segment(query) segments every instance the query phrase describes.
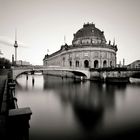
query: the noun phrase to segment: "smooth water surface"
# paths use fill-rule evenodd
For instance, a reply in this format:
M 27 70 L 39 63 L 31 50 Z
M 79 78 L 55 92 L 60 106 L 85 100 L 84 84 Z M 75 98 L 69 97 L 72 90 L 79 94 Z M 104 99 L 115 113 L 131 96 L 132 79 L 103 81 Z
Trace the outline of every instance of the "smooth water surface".
M 28 81 L 26 75 L 22 75 L 17 79 L 16 96 L 18 100 L 18 104 L 19 108 L 26 107 L 30 107 L 33 113 L 31 117 L 30 124 L 30 140 L 34 140 L 35 139 L 39 140 L 44 139 L 65 139 L 69 138 L 74 139 L 83 139 L 88 137 L 97 138 L 102 136 L 103 137 L 107 135 L 114 134 L 128 130 L 134 129 L 140 126 L 140 84 L 118 84 L 120 85 L 112 84 L 96 83 L 92 81 L 86 81 L 80 82 L 69 78 L 63 79 L 60 77 L 56 77 L 45 75 L 39 75 L 28 75 Z

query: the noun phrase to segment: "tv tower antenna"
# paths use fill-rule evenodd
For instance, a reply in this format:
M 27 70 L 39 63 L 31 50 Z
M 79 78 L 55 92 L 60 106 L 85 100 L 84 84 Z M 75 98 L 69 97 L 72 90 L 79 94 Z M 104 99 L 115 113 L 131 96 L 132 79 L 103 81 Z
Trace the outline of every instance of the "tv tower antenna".
M 64 44 L 66 44 L 66 36 L 64 34 Z
M 15 63 L 17 60 L 17 50 L 18 46 L 17 41 L 17 30 L 15 28 L 15 41 L 14 45 L 15 51 Z

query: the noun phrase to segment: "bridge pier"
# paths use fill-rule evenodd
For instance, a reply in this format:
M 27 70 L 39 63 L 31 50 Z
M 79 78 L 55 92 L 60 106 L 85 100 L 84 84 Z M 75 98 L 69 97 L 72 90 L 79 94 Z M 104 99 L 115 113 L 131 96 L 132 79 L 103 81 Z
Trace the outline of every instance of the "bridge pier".
M 34 75 L 35 71 L 31 71 L 31 75 Z
M 34 86 L 35 80 L 33 76 L 32 79 L 32 86 Z
M 26 74 L 26 80 L 28 80 L 28 74 Z

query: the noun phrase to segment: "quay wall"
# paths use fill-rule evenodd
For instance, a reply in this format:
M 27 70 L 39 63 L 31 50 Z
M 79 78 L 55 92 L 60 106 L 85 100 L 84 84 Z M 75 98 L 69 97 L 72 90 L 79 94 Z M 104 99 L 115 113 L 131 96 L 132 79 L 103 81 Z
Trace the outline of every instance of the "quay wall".
M 127 71 L 120 71 L 114 70 L 116 71 L 113 70 L 111 71 L 91 71 L 90 74 L 90 80 L 100 81 L 107 82 L 129 82 L 129 73 L 128 75 Z
M 105 77 L 126 77 L 130 75 L 127 71 L 91 71 L 90 74 L 90 79 L 92 79 L 94 77 L 102 77 L 100 78 Z M 65 78 L 65 76 L 69 77 L 73 77 L 75 75 L 71 72 L 58 70 L 43 70 L 43 74 L 45 74 L 57 76 L 64 76 Z
M 89 80 L 98 81 L 107 81 L 105 80 L 109 81 L 111 79 L 112 82 L 116 80 L 119 80 L 121 82 L 126 81 L 124 82 L 129 82 L 129 77 L 130 73 L 126 71 L 119 71 L 115 70 L 109 71 L 105 71 L 101 70 L 103 71 L 93 70 L 95 71 L 90 71 L 90 76 Z M 76 77 L 72 72 L 65 71 L 55 70 L 56 71 L 50 70 L 44 70 L 43 73 L 44 74 L 63 77 L 68 77 L 73 78 L 73 77 L 77 78 Z
M 0 135 L 1 139 L 8 139 L 25 140 L 29 140 L 29 121 L 31 117 L 32 112 L 30 108 L 29 107 L 23 108 L 18 108 L 17 104 L 17 100 L 15 96 L 15 86 L 16 84 L 12 78 L 12 72 L 9 68 L 9 70 L 3 69 L 1 70 L 0 68 Z

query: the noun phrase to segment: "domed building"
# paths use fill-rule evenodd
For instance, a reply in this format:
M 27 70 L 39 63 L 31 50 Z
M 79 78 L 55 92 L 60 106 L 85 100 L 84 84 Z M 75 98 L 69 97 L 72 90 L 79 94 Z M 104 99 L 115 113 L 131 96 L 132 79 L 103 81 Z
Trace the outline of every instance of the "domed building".
M 88 23 L 83 25 L 83 28 L 82 28 L 75 33 L 74 36 L 72 43 L 72 45 L 68 45 L 66 44 L 61 46 L 60 50 L 50 55 L 46 54 L 43 60 L 43 64 L 46 66 L 58 66 L 62 67 L 78 69 L 95 68 L 95 69 L 109 67 L 116 67 L 116 59 L 117 45 L 115 45 L 115 41 L 112 45 L 110 41 L 107 44 L 106 38 L 105 40 L 104 32 L 95 27 L 95 24 L 91 23 Z

